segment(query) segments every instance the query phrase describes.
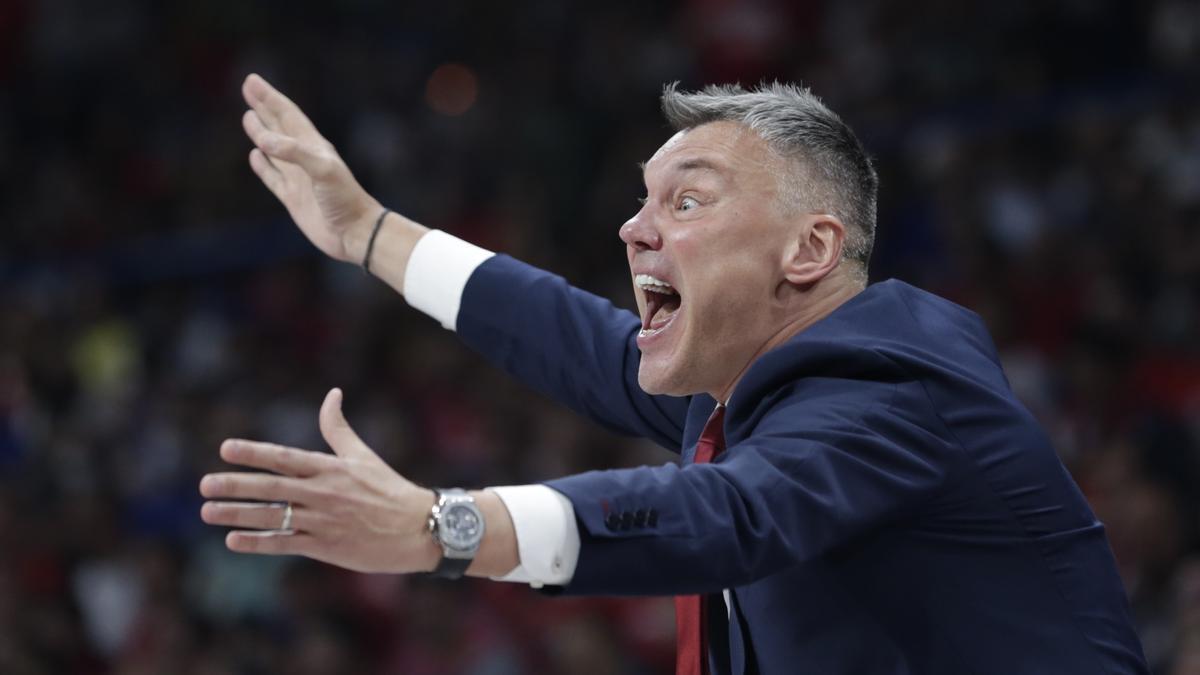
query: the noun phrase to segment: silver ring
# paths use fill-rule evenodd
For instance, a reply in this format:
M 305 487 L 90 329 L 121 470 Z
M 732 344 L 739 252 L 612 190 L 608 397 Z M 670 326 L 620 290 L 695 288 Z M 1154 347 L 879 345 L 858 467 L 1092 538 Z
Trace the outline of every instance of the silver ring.
M 293 510 L 292 502 L 287 502 L 284 510 L 282 523 L 279 529 L 285 532 L 292 530 Z

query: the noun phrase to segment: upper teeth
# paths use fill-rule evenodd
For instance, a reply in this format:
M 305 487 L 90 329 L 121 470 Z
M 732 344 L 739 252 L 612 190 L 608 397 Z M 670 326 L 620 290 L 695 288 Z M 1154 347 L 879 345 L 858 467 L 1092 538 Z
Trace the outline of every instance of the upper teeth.
M 676 293 L 675 289 L 666 282 L 646 274 L 639 274 L 635 276 L 635 284 L 639 287 L 645 290 L 661 293 Z

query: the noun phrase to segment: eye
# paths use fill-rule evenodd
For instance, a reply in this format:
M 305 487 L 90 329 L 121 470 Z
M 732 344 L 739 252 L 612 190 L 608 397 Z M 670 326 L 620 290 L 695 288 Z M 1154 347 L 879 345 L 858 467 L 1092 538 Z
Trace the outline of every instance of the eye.
M 701 205 L 695 198 L 689 196 L 685 196 L 679 200 L 678 210 L 685 211 L 691 210 Z

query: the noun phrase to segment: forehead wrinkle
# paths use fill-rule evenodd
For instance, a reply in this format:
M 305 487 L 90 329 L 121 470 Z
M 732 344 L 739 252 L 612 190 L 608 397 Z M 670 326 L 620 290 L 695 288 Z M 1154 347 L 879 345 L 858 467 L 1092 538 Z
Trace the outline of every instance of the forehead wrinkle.
M 662 178 L 674 177 L 678 178 L 690 173 L 695 173 L 699 172 L 713 175 L 723 182 L 730 182 L 731 176 L 730 171 L 723 163 L 708 157 L 701 156 L 699 157 L 687 157 L 677 160 L 661 172 Z
M 762 138 L 757 132 L 742 123 L 724 120 L 715 120 L 698 126 L 680 130 L 664 143 L 647 161 L 640 163 L 644 183 L 649 184 L 647 171 L 671 161 L 665 168 L 653 170 L 661 177 L 674 177 L 692 171 L 707 170 L 718 176 L 725 183 L 736 182 L 736 170 L 745 148 L 741 147 L 747 141 L 762 143 Z M 729 155 L 728 161 L 723 155 Z
M 727 172 L 724 167 L 710 159 L 705 157 L 694 157 L 678 160 L 667 172 L 682 173 L 693 171 L 709 171 L 724 176 Z

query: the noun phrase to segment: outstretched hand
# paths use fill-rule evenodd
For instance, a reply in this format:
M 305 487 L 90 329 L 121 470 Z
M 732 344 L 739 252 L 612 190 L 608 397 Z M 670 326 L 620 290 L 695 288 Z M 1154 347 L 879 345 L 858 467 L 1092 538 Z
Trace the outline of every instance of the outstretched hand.
M 335 455 L 246 440 L 226 440 L 219 453 L 228 462 L 274 473 L 233 472 L 208 474 L 201 480 L 200 491 L 208 500 L 200 512 L 205 523 L 238 527 L 227 535 L 226 544 L 232 551 L 266 554 L 298 554 L 357 571 L 403 573 L 433 570 L 441 554 L 426 528 L 426 518 L 434 501 L 434 492 L 419 487 L 396 473 L 360 439 L 342 414 L 342 391 L 335 388 L 327 394 L 319 414 L 320 431 Z M 291 530 L 281 531 L 286 503 L 292 506 Z
M 270 191 L 282 202 L 295 222 L 312 243 L 329 256 L 342 261 L 359 262 L 347 245 L 348 237 L 369 229 L 382 210 L 382 206 L 360 186 L 332 144 L 323 137 L 299 107 L 260 76 L 251 73 L 244 81 L 242 91 L 245 101 L 250 107 L 243 116 L 243 128 L 255 146 L 249 157 L 250 166 Z

